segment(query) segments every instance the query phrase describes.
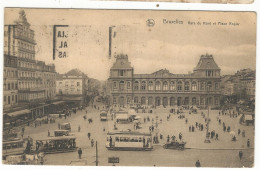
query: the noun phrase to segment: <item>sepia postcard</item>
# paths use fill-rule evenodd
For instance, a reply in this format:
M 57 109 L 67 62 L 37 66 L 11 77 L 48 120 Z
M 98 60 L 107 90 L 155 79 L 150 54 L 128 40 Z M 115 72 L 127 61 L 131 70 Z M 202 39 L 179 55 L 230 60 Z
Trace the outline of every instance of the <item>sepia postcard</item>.
M 184 11 L 120 10 L 60 9 L 22 8 L 4 8 L 3 94 L 3 110 L 2 163 L 14 165 L 56 165 L 79 166 L 124 166 L 189 167 L 254 167 L 255 123 L 256 41 L 256 12 Z

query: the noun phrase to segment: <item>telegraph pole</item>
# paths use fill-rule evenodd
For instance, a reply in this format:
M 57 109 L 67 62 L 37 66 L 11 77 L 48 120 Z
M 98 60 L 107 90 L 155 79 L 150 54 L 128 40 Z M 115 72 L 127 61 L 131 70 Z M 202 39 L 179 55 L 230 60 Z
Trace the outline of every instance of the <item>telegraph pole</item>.
M 98 151 L 97 140 L 96 143 L 96 166 L 98 166 Z

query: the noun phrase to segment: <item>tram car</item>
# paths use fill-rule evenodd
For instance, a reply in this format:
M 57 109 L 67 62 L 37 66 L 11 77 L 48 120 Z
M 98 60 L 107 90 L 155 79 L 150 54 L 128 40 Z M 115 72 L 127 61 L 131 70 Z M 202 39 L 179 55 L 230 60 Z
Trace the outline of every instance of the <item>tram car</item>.
M 119 150 L 138 151 L 148 151 L 153 149 L 152 142 L 152 135 L 149 133 L 144 133 L 133 131 L 120 131 L 118 132 L 108 132 L 107 135 L 107 139 L 106 148 L 109 150 Z
M 4 159 L 8 156 L 11 155 L 18 155 L 23 154 L 26 148 L 26 144 L 24 140 L 19 138 L 16 138 L 11 140 L 5 141 L 3 141 L 2 146 L 3 144 L 2 155 Z
M 43 152 L 46 154 L 60 153 L 69 152 L 73 152 L 77 150 L 76 143 L 76 137 L 74 136 L 59 136 L 55 137 L 49 137 L 45 139 L 42 139 L 36 140 L 36 151 L 39 152 Z

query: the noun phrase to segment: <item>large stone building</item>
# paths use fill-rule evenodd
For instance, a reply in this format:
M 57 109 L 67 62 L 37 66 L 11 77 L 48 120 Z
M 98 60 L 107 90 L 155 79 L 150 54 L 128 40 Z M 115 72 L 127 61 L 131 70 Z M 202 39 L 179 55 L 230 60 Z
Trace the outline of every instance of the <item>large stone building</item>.
M 11 58 L 15 59 L 15 64 L 12 64 L 12 70 L 9 76 L 15 75 L 15 81 L 13 77 L 11 85 L 15 84 L 17 85 L 13 85 L 17 88 L 19 94 L 18 97 L 18 102 L 21 103 L 35 102 L 54 99 L 55 95 L 55 80 L 56 74 L 54 65 L 47 65 L 42 61 L 37 61 L 35 58 L 35 47 L 36 43 L 34 37 L 34 30 L 30 29 L 30 25 L 27 21 L 25 13 L 22 9 L 19 14 L 19 18 L 14 25 L 5 25 L 4 30 L 4 49 L 5 61 L 12 60 Z M 10 67 L 4 67 L 7 72 L 6 76 L 8 76 L 8 72 L 7 69 L 10 70 Z M 17 97 L 17 91 L 15 95 Z
M 73 69 L 71 70 L 65 74 L 61 74 L 57 76 L 56 85 L 56 92 L 57 96 L 59 96 L 61 100 L 68 101 L 72 101 L 77 102 L 82 104 L 84 102 L 88 92 L 88 77 L 84 73 L 77 69 Z
M 52 64 L 45 64 L 45 62 L 36 60 L 35 57 L 35 46 L 36 44 L 33 30 L 31 29 L 26 17 L 24 10 L 19 11 L 19 18 L 15 21 L 13 25 L 5 25 L 4 28 L 4 88 L 3 92 L 4 106 L 4 120 L 8 119 L 12 121 L 19 120 L 20 122 L 23 118 L 25 120 L 34 119 L 45 114 L 47 107 L 48 109 L 47 103 L 49 103 L 55 99 L 56 91 L 56 75 L 55 66 Z
M 213 55 L 202 55 L 197 65 L 191 74 L 174 74 L 165 69 L 160 70 L 150 74 L 134 74 L 134 69 L 129 61 L 127 55 L 118 55 L 114 64 L 110 70 L 110 76 L 108 80 L 108 86 L 110 98 L 110 102 L 115 106 L 123 107 L 127 107 L 131 104 L 135 104 L 155 106 L 165 106 L 196 105 L 203 106 L 210 105 L 213 107 L 220 106 L 220 69 L 214 60 Z

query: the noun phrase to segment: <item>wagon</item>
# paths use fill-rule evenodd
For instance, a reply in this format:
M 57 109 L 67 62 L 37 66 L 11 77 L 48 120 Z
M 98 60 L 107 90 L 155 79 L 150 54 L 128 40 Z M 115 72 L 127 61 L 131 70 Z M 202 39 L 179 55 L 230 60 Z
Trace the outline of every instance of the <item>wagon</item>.
M 163 145 L 163 148 L 168 149 L 183 150 L 185 147 L 186 142 L 182 142 L 172 141 L 173 142 L 169 142 Z

